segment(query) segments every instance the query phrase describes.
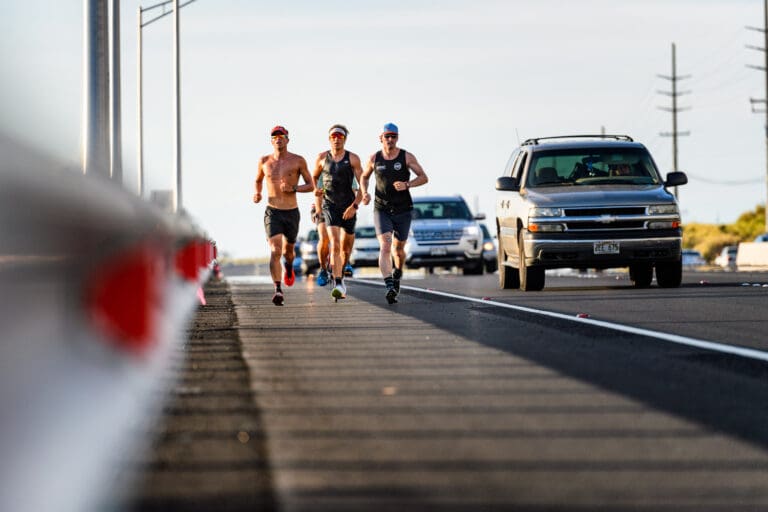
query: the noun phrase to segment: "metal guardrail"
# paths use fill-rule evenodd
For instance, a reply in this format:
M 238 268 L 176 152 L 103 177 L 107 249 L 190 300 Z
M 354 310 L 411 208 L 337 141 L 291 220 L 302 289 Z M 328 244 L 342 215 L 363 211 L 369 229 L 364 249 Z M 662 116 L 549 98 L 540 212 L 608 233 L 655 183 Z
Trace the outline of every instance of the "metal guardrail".
M 96 174 L 87 176 L 0 134 L 0 316 L 0 459 L 0 510 L 97 510 L 115 459 L 140 447 L 141 440 L 133 437 L 137 425 L 152 417 L 161 403 L 157 387 L 199 301 L 198 293 L 215 256 L 215 246 L 189 218 L 168 214 Z

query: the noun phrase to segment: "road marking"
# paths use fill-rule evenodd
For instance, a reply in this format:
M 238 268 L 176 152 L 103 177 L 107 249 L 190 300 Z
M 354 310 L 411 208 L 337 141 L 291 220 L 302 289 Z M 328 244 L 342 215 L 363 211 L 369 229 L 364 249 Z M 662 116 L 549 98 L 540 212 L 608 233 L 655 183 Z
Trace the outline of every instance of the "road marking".
M 575 315 L 566 314 L 499 302 L 491 300 L 474 298 L 447 292 L 409 286 L 401 285 L 401 289 L 405 289 L 430 294 L 509 309 L 546 316 L 579 323 L 592 325 L 619 331 L 653 338 L 679 344 L 753 359 L 768 362 L 768 353 L 754 349 L 730 345 L 656 331 L 588 318 L 582 318 Z M 381 285 L 384 283 L 362 279 L 357 279 L 354 281 L 374 285 Z

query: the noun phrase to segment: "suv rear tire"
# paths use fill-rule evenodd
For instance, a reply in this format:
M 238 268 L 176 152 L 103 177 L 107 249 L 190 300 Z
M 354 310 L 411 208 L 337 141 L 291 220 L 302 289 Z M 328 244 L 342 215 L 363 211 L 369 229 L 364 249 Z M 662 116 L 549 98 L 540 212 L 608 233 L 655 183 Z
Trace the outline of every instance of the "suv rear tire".
M 631 264 L 629 268 L 629 277 L 633 284 L 637 288 L 648 288 L 651 284 L 653 273 L 653 266 L 648 263 L 639 263 L 637 264 Z
M 543 289 L 545 284 L 545 269 L 542 267 L 530 267 L 526 265 L 526 259 L 525 254 L 524 241 L 521 233 L 518 240 L 519 250 L 519 281 L 520 289 L 524 291 L 539 291 Z
M 682 279 L 682 260 L 672 262 L 656 263 L 656 277 L 658 285 L 663 288 L 675 288 L 680 286 Z

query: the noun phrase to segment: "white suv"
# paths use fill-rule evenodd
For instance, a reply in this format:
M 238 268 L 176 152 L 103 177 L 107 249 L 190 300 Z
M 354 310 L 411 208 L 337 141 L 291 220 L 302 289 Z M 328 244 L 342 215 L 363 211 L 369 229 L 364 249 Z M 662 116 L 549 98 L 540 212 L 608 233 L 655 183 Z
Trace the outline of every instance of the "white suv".
M 486 217 L 482 214 L 473 216 L 462 196 L 427 196 L 429 197 L 413 197 L 414 208 L 410 234 L 405 247 L 406 255 L 406 266 L 410 268 L 426 268 L 431 270 L 435 267 L 461 267 L 464 274 L 483 274 L 483 235 L 478 222 Z

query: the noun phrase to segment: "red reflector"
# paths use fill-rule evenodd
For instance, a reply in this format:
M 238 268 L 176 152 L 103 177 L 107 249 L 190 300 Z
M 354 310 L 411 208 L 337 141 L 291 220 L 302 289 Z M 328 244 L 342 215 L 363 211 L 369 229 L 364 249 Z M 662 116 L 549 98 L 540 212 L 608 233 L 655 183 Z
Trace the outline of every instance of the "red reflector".
M 175 267 L 178 274 L 187 281 L 196 281 L 198 278 L 198 272 L 201 266 L 200 263 L 202 260 L 198 247 L 198 243 L 195 241 L 190 241 L 176 253 L 175 262 Z
M 153 340 L 161 303 L 161 284 L 163 280 L 163 265 L 161 251 L 149 244 L 144 244 L 122 253 L 102 264 L 91 277 L 87 292 L 87 304 L 90 317 L 94 325 L 122 348 L 138 354 L 145 352 Z

